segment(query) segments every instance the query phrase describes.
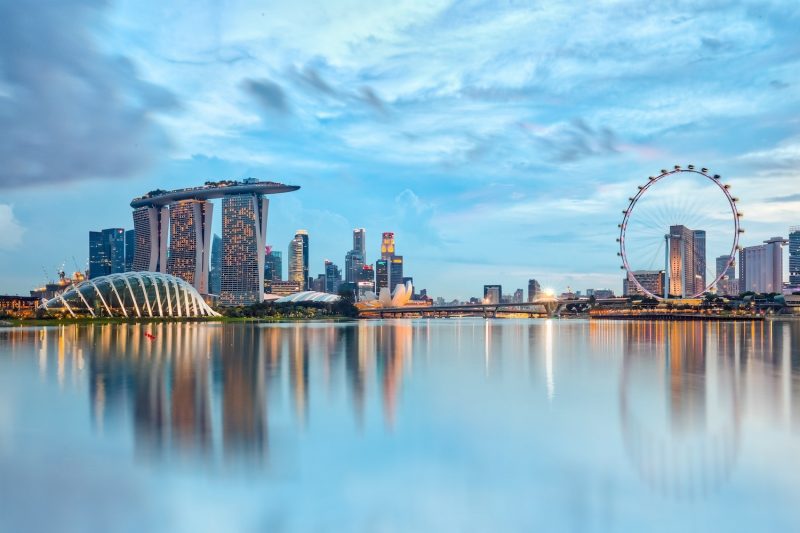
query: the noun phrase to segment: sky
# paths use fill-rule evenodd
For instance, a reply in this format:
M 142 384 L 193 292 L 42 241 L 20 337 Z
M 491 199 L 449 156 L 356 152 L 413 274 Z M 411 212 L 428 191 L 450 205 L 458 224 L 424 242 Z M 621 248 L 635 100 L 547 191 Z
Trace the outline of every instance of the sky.
M 706 166 L 730 184 L 745 215 L 743 245 L 756 244 L 800 224 L 800 5 L 794 1 L 401 2 L 397 0 L 294 2 L 95 0 L 0 2 L 0 294 L 25 294 L 64 264 L 68 272 L 87 264 L 89 230 L 132 226 L 130 199 L 151 190 L 193 186 L 209 180 L 254 177 L 302 186 L 298 192 L 272 196 L 267 241 L 284 253 L 296 229 L 309 230 L 311 275 L 322 273 L 325 258 L 343 266 L 355 227 L 366 227 L 368 261 L 378 258 L 381 231 L 392 231 L 414 285 L 449 299 L 482 295 L 483 284 L 500 283 L 508 294 L 534 278 L 552 289 L 622 288 L 616 238 L 623 208 L 648 176 L 676 164 Z M 697 207 L 706 199 L 683 189 Z

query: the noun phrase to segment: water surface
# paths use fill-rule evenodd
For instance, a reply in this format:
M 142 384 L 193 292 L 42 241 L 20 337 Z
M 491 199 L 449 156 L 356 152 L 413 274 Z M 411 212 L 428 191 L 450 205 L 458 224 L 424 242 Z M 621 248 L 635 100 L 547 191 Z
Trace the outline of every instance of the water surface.
M 755 531 L 800 530 L 800 321 L 769 321 L 761 323 L 659 323 L 467 319 L 266 325 L 191 323 L 0 329 L 0 531 Z

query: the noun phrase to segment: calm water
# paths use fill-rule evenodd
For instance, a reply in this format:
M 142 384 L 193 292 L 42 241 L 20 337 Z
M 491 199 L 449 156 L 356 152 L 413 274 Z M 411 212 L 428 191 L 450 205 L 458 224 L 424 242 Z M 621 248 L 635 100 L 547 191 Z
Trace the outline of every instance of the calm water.
M 268 325 L 175 324 L 78 326 L 0 331 L 0 530 L 5 531 L 699 531 L 798 531 L 800 522 L 800 320 L 751 324 L 689 323 L 651 324 L 574 321 L 488 321 L 471 319 Z

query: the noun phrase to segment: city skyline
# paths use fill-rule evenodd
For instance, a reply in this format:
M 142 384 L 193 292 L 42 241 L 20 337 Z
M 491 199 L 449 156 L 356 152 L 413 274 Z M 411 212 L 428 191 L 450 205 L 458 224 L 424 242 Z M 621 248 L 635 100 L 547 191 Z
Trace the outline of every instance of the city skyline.
M 7 163 L 0 176 L 0 293 L 21 294 L 42 283 L 42 265 L 53 274 L 64 261 L 86 263 L 86 230 L 131 227 L 125 201 L 146 189 L 191 187 L 206 179 L 238 179 L 254 176 L 300 184 L 302 191 L 273 205 L 267 241 L 283 250 L 296 228 L 307 228 L 313 239 L 309 261 L 318 270 L 326 257 L 343 266 L 353 227 L 364 227 L 372 237 L 388 230 L 402 236 L 406 265 L 418 284 L 448 299 L 476 295 L 487 282 L 522 288 L 531 275 L 553 288 L 621 287 L 614 238 L 618 210 L 637 182 L 657 167 L 677 162 L 709 165 L 724 176 L 742 200 L 747 229 L 742 245 L 756 245 L 798 224 L 797 156 L 800 144 L 792 119 L 800 107 L 795 88 L 800 80 L 790 52 L 797 43 L 798 6 L 784 1 L 762 11 L 739 6 L 687 10 L 666 4 L 647 12 L 561 6 L 398 6 L 378 3 L 363 9 L 363 26 L 351 27 L 346 9 L 305 15 L 284 7 L 284 26 L 247 8 L 192 4 L 192 10 L 206 14 L 186 20 L 154 4 L 113 3 L 101 8 L 64 2 L 57 16 L 38 4 L 40 26 L 6 36 L 5 63 L 34 62 L 40 66 L 36 78 L 9 73 L 4 86 Z M 88 75 L 89 96 L 49 81 Z M 28 32 L 47 36 L 41 47 L 27 47 L 15 41 Z M 36 155 L 25 147 L 33 131 L 42 138 Z M 25 20 L 22 7 L 10 7 L 9 20 Z M 53 101 L 57 112 L 40 112 L 37 101 Z M 62 16 L 74 21 L 68 31 L 57 24 Z M 114 66 L 121 55 L 131 68 L 121 71 Z M 591 36 L 578 31 L 591 16 Z M 427 49 L 441 49 L 442 58 L 425 53 Z M 409 47 L 402 57 L 393 53 L 398 46 Z M 211 233 L 221 233 L 217 216 Z M 91 152 L 66 147 L 91 146 Z M 717 35 L 708 28 L 729 28 Z

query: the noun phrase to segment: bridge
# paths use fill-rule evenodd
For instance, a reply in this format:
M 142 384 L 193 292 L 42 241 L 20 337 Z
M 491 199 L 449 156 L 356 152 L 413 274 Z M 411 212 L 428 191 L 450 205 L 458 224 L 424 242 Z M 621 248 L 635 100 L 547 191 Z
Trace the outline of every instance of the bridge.
M 422 317 L 427 318 L 443 318 L 467 316 L 476 316 L 486 318 L 495 318 L 500 313 L 526 314 L 530 317 L 550 317 L 557 316 L 569 302 L 551 298 L 542 298 L 533 302 L 519 303 L 490 303 L 431 306 L 411 306 L 362 309 L 359 313 L 359 317 L 402 318 Z

